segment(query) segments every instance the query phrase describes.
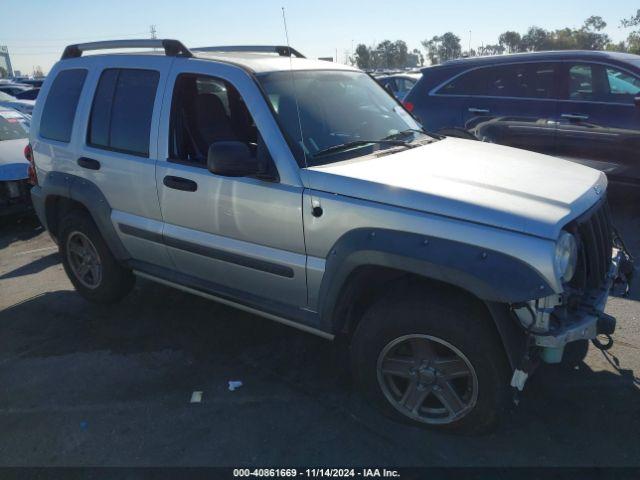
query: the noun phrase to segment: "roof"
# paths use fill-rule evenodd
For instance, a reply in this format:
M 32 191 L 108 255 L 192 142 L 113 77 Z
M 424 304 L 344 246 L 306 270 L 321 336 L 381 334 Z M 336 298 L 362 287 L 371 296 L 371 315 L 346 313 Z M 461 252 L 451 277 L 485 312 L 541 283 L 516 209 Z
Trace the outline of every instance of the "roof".
M 282 56 L 271 54 L 240 52 L 204 52 L 193 50 L 194 58 L 201 59 L 233 63 L 249 69 L 256 73 L 264 73 L 278 71 L 301 70 L 337 70 L 358 71 L 355 68 L 341 64 L 327 61 L 293 57 Z
M 389 75 L 388 75 L 383 78 L 409 78 L 418 80 L 422 77 L 422 73 L 418 72 L 408 72 L 404 73 L 401 73 Z
M 447 61 L 434 67 L 474 66 L 478 66 L 488 64 L 497 64 L 530 61 L 561 60 L 566 58 L 592 60 L 611 60 L 619 62 L 630 63 L 640 66 L 640 55 L 618 52 L 578 50 L 564 50 L 562 51 L 554 51 L 532 52 L 487 56 L 471 57 L 452 60 Z M 433 67 L 426 67 L 423 71 L 425 70 Z
M 358 71 L 354 68 L 336 63 L 319 60 L 309 60 L 297 51 L 289 46 L 268 46 L 264 45 L 248 46 L 223 46 L 195 48 L 191 50 L 177 40 L 167 39 L 133 39 L 129 40 L 113 40 L 67 45 L 61 57 L 62 61 L 79 58 L 87 51 L 150 48 L 157 49 L 152 52 L 119 53 L 115 55 L 165 55 L 169 57 L 177 57 L 201 59 L 223 62 L 234 64 L 258 73 L 297 70 L 341 70 Z

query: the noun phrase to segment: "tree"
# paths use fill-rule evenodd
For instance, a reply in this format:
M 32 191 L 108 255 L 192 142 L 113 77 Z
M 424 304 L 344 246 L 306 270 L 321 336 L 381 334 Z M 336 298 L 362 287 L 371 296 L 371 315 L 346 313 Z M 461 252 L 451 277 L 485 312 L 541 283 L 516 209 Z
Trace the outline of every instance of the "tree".
M 631 32 L 628 36 L 626 43 L 626 50 L 631 53 L 640 54 L 640 30 L 636 30 Z M 638 9 L 635 15 L 627 19 L 623 19 L 621 22 L 621 27 L 626 28 L 631 28 L 635 27 L 640 26 L 640 9 Z
M 391 41 L 389 40 L 384 40 L 374 47 L 369 47 L 363 44 L 357 46 L 353 56 L 350 61 L 362 69 L 389 68 L 402 68 L 415 66 L 419 63 L 424 64 L 424 58 L 419 50 L 415 49 L 409 55 L 409 49 L 406 43 L 402 40 Z
M 431 64 L 437 64 L 442 62 L 460 57 L 462 53 L 460 38 L 451 32 L 447 32 L 441 36 L 435 36 L 430 40 L 424 40 L 422 43 L 427 52 L 427 56 L 429 57 Z
M 626 50 L 630 53 L 636 54 L 640 55 L 640 32 L 632 32 L 628 37 L 626 44 Z
M 583 29 L 599 32 L 603 30 L 607 25 L 603 18 L 599 16 L 591 16 L 584 21 Z
M 522 51 L 522 39 L 521 35 L 517 32 L 513 31 L 506 31 L 499 36 L 499 45 L 505 49 L 509 53 L 516 53 Z
M 640 9 L 638 9 L 635 15 L 627 19 L 623 19 L 621 22 L 621 27 L 628 28 L 634 27 L 640 25 Z
M 371 53 L 370 48 L 363 44 L 359 44 L 356 48 L 354 57 L 352 61 L 356 64 L 359 69 L 367 70 L 373 68 L 372 63 Z
M 575 48 L 590 50 L 603 50 L 612 42 L 608 34 L 600 33 L 607 25 L 605 21 L 599 16 L 592 16 L 586 19 L 582 28 L 573 32 L 573 36 L 575 40 Z
M 528 29 L 526 34 L 522 38 L 522 46 L 525 51 L 538 51 L 548 49 L 550 33 L 539 27 L 533 26 Z
M 489 45 L 483 46 L 478 49 L 478 54 L 481 56 L 498 55 L 503 54 L 505 50 L 503 46 L 497 44 L 495 45 Z
M 392 49 L 393 57 L 392 55 L 393 63 L 392 67 L 399 68 L 403 68 L 408 66 L 408 47 L 405 41 L 400 40 L 396 40 L 392 45 Z
M 414 64 L 410 66 L 424 66 L 424 56 L 420 50 L 418 49 L 413 49 L 411 53 L 409 54 L 410 60 L 409 58 L 409 63 L 413 63 Z

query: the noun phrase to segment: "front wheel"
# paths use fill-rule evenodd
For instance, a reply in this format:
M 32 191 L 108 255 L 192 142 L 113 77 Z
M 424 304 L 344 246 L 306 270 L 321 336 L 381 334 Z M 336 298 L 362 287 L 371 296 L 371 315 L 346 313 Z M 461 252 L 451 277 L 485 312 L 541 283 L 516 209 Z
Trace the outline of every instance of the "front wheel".
M 485 431 L 494 425 L 504 407 L 508 390 L 508 365 L 502 344 L 491 321 L 479 307 L 456 296 L 456 292 L 446 290 L 391 294 L 372 306 L 358 325 L 352 344 L 352 365 L 357 381 L 366 395 L 387 414 L 398 420 L 426 427 L 475 433 Z

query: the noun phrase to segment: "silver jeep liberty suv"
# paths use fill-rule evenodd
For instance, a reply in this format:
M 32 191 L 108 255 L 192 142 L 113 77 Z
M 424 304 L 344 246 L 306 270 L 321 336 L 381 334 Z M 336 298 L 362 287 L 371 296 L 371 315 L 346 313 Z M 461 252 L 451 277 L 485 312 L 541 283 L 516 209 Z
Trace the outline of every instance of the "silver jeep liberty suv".
M 58 244 L 66 272 L 79 293 L 93 302 L 114 303 L 130 292 L 136 275 L 236 307 L 330 339 L 339 336 L 349 339 L 353 374 L 364 393 L 388 414 L 414 424 L 477 432 L 493 424 L 512 392 L 521 389 L 539 361 L 556 362 L 585 355 L 589 339 L 614 333 L 615 320 L 603 312 L 612 284 L 628 281 L 632 263 L 613 227 L 606 200 L 607 177 L 593 169 L 522 150 L 428 134 L 400 104 L 364 72 L 343 65 L 306 59 L 290 47 L 209 47 L 190 50 L 176 40 L 129 40 L 70 45 L 46 79 L 36 106 L 26 155 L 31 162 L 32 198 L 40 220 Z M 151 52 L 83 55 L 87 50 L 155 48 Z

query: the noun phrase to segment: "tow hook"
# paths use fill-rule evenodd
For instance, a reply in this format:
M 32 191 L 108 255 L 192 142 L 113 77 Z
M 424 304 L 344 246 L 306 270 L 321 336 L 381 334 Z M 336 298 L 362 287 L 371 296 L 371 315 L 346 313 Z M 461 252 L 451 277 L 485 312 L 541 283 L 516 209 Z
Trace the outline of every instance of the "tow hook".
M 597 337 L 592 340 L 593 345 L 600 350 L 605 351 L 611 349 L 614 343 L 612 335 L 614 333 L 616 325 L 616 319 L 608 314 L 601 312 L 597 322 L 597 333 L 599 337 L 603 337 L 607 340 L 605 344 Z
M 616 326 L 616 318 L 603 312 L 599 312 L 599 317 L 597 321 L 597 334 L 610 335 L 614 333 Z

